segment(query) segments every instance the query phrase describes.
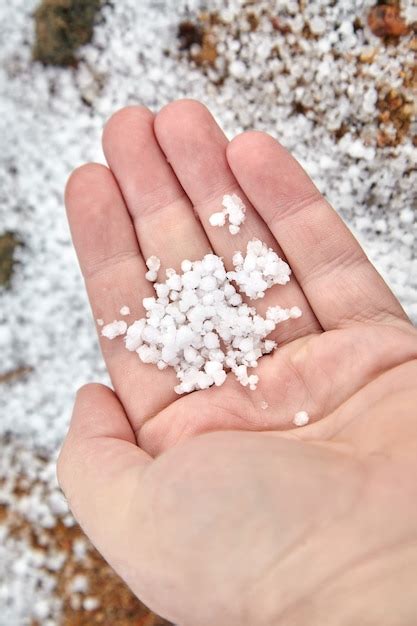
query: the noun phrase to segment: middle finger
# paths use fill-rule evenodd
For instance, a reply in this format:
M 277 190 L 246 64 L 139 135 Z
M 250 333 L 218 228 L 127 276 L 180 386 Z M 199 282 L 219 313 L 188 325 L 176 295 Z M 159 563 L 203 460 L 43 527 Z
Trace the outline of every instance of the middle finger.
M 268 227 L 251 205 L 238 184 L 228 165 L 226 155 L 227 139 L 205 106 L 195 101 L 187 100 L 172 103 L 165 107 L 157 116 L 155 122 L 155 134 L 182 187 L 192 202 L 215 252 L 224 258 L 227 269 L 234 269 L 230 260 L 236 250 L 246 251 L 247 242 L 255 237 L 264 242 L 283 258 L 283 254 Z M 267 308 L 278 304 L 285 308 L 299 306 L 303 313 L 303 317 L 288 324 L 280 324 L 271 336 L 281 344 L 308 334 L 321 331 L 320 325 L 294 276 L 284 290 L 281 285 L 269 289 L 263 299 L 255 304 L 261 314 L 265 313 Z M 231 236 L 227 228 L 212 227 L 209 222 L 210 215 L 220 210 L 224 194 L 237 194 L 246 205 L 246 219 L 237 235 Z

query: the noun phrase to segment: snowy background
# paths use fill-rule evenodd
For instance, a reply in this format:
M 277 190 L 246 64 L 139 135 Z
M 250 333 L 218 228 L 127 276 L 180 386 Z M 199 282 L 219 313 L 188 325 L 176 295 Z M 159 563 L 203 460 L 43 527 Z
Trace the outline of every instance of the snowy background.
M 230 136 L 252 127 L 272 133 L 293 152 L 353 230 L 414 321 L 417 321 L 416 198 L 416 30 L 388 42 L 373 34 L 366 22 L 374 0 L 313 1 L 293 0 L 225 1 L 125 0 L 104 5 L 91 43 L 81 49 L 77 67 L 54 67 L 32 62 L 36 0 L 0 0 L 0 235 L 13 232 L 20 243 L 15 252 L 15 267 L 10 288 L 0 288 L 0 626 L 83 624 L 159 624 L 137 620 L 142 609 L 94 553 L 75 525 L 56 484 L 54 462 L 67 428 L 75 390 L 86 381 L 107 381 L 63 209 L 63 191 L 67 176 L 74 167 L 90 160 L 103 161 L 100 143 L 101 126 L 114 110 L 138 102 L 155 110 L 174 98 L 193 97 L 206 103 Z M 407 25 L 417 21 L 414 0 L 402 1 L 402 17 Z M 119 615 L 110 613 L 115 602 L 121 607 Z

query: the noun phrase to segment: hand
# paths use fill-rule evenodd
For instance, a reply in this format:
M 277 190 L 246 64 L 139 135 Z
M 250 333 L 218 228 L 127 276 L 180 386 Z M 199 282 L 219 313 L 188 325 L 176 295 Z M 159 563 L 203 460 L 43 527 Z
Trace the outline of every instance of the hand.
M 179 398 L 174 392 L 175 375 L 141 363 L 119 340 L 100 342 L 116 393 L 96 384 L 83 388 L 77 398 L 71 428 L 59 461 L 59 478 L 74 513 L 97 547 L 147 605 L 182 626 L 245 625 L 320 626 L 358 623 L 405 625 L 417 621 L 413 573 L 417 562 L 416 522 L 417 423 L 416 418 L 417 334 L 400 305 L 366 257 L 355 239 L 292 157 L 267 134 L 246 132 L 229 143 L 205 107 L 191 100 L 169 104 L 156 117 L 141 107 L 127 108 L 114 115 L 105 127 L 103 145 L 109 168 L 91 163 L 76 170 L 68 183 L 66 199 L 71 228 L 95 318 L 118 319 L 120 306 L 128 304 L 134 320 L 143 315 L 141 299 L 153 291 L 145 279 L 144 257 L 160 255 L 164 266 L 179 268 L 180 260 L 201 258 L 211 247 L 230 266 L 232 253 L 256 235 L 288 260 L 294 274 L 289 286 L 272 288 L 256 305 L 260 313 L 273 304 L 301 307 L 304 317 L 278 326 L 273 338 L 280 344 L 275 354 L 263 358 L 257 370 L 261 380 L 255 392 L 247 391 L 230 375 L 225 385 Z M 237 237 L 208 224 L 209 215 L 219 208 L 224 193 L 237 193 L 247 205 L 247 219 Z M 312 417 L 312 425 L 296 431 L 291 424 L 295 413 L 305 409 Z

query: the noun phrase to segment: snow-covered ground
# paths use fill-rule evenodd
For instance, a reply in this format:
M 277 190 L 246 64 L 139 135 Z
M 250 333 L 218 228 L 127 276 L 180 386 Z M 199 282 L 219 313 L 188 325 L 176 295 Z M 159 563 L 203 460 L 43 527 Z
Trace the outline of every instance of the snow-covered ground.
M 17 252 L 19 263 L 10 289 L 0 293 L 0 375 L 28 367 L 28 373 L 0 386 L 0 626 L 21 626 L 35 622 L 47 626 L 61 623 L 59 594 L 55 589 L 55 574 L 68 556 L 45 543 L 45 551 L 35 549 L 26 535 L 12 531 L 11 513 L 40 533 L 54 527 L 58 518 L 69 527 L 73 523 L 55 483 L 54 462 L 68 424 L 75 389 L 85 382 L 106 379 L 82 282 L 71 244 L 63 206 L 63 188 L 71 169 L 88 160 L 103 160 L 99 141 L 102 125 L 114 110 L 136 102 L 157 109 L 170 100 L 183 97 L 199 98 L 209 107 L 230 136 L 251 127 L 270 132 L 294 153 L 356 234 L 413 319 L 417 321 L 416 199 L 417 157 L 415 117 L 398 145 L 381 147 L 380 133 L 395 135 L 392 125 L 377 123 L 379 101 L 395 90 L 405 99 L 415 103 L 415 40 L 411 34 L 387 46 L 371 33 L 365 22 L 373 0 L 324 0 L 309 2 L 290 0 L 229 1 L 125 0 L 105 7 L 92 43 L 81 51 L 78 69 L 44 67 L 31 61 L 35 0 L 0 0 L 0 138 L 0 232 L 15 231 L 24 244 Z M 187 52 L 179 52 L 177 32 L 181 19 L 194 20 L 203 7 L 220 15 L 211 28 L 217 51 L 216 66 L 193 64 Z M 417 19 L 413 0 L 403 1 L 404 15 L 409 22 Z

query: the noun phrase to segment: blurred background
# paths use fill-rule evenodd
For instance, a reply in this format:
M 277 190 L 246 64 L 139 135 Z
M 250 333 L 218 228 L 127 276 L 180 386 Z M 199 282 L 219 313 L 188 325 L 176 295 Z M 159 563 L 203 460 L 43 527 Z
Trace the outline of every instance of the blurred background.
M 416 199 L 416 168 L 417 8 L 414 1 L 336 0 L 190 0 L 0 0 L 0 569 L 0 626 L 76 626 L 98 624 L 117 626 L 154 626 L 168 624 L 141 605 L 100 558 L 73 520 L 54 478 L 56 456 L 68 426 L 75 389 L 88 381 L 107 381 L 64 213 L 63 192 L 67 176 L 74 167 L 91 160 L 103 161 L 100 143 L 102 125 L 115 109 L 136 102 L 156 110 L 173 98 L 194 97 L 207 104 L 230 137 L 250 127 L 270 132 L 293 152 L 352 229 L 413 320 L 417 322 Z

